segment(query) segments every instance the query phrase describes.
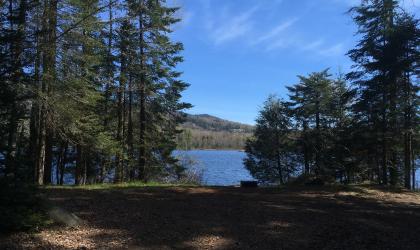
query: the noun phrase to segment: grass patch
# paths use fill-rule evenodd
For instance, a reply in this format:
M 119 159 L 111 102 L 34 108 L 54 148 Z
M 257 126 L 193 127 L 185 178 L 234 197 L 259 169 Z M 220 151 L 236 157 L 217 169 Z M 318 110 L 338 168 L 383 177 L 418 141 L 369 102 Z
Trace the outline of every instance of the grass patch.
M 159 187 L 198 187 L 198 185 L 186 184 L 174 184 L 170 183 L 152 182 L 146 182 L 135 181 L 137 182 L 115 183 L 117 184 L 111 183 L 94 184 L 80 185 L 70 185 L 58 186 L 54 185 L 46 186 L 43 188 L 50 189 L 70 189 L 91 190 L 98 190 L 115 189 L 132 188 L 136 188 Z

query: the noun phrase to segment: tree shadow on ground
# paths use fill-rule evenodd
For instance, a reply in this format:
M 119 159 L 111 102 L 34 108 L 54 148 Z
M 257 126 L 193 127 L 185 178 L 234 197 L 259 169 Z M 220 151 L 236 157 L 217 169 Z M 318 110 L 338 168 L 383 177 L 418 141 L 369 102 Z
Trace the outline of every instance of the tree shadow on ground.
M 323 188 L 294 188 L 286 190 L 274 189 L 209 188 L 159 188 L 150 188 L 95 190 L 52 189 L 44 191 L 52 203 L 74 213 L 86 222 L 86 226 L 76 229 L 52 229 L 50 238 L 44 235 L 31 240 L 40 241 L 34 244 L 54 248 L 66 248 L 57 239 L 69 239 L 80 244 L 74 244 L 74 248 L 81 247 L 96 248 L 167 249 L 179 248 L 184 249 L 361 249 L 418 249 L 420 242 L 417 230 L 420 226 L 420 203 L 403 203 L 366 197 L 362 195 L 351 195 Z

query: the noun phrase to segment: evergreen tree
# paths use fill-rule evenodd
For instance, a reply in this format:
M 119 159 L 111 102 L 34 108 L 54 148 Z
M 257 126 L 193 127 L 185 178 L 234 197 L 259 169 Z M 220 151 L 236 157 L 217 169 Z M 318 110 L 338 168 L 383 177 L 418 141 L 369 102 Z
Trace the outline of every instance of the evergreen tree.
M 180 121 L 179 112 L 191 105 L 179 102 L 180 93 L 189 85 L 177 79 L 181 75 L 174 70 L 175 66 L 183 60 L 179 53 L 183 48 L 182 44 L 171 42 L 168 35 L 171 31 L 169 27 L 179 21 L 174 15 L 178 8 L 170 8 L 165 6 L 164 1 L 146 0 L 136 2 L 128 0 L 129 15 L 132 21 L 136 23 L 134 36 L 136 40 L 131 44 L 134 54 L 130 72 L 136 93 L 138 108 L 138 155 L 137 178 L 145 180 L 162 171 L 162 166 L 168 165 L 176 167 L 176 159 L 171 156 L 171 152 L 175 149 L 175 135 L 178 133 L 176 129 Z
M 399 181 L 400 166 L 399 161 L 399 151 L 402 146 L 401 135 L 402 127 L 398 124 L 405 124 L 399 122 L 404 112 L 401 107 L 405 106 L 405 116 L 407 117 L 411 105 L 400 105 L 398 100 L 403 100 L 404 84 L 400 83 L 406 82 L 405 99 L 407 94 L 413 87 L 410 82 L 412 78 L 406 72 L 415 72 L 418 66 L 413 60 L 418 54 L 418 44 L 418 35 L 417 22 L 414 17 L 410 17 L 398 8 L 398 2 L 390 0 L 372 0 L 363 2 L 361 6 L 350 9 L 356 23 L 359 27 L 359 33 L 362 37 L 355 49 L 349 51 L 349 56 L 355 63 L 354 71 L 348 74 L 348 78 L 352 80 L 358 93 L 354 111 L 355 115 L 359 118 L 359 129 L 368 131 L 368 146 L 365 151 L 370 155 L 374 154 L 375 161 L 367 160 L 370 169 L 377 170 L 376 174 L 383 184 L 389 184 L 396 185 Z M 409 156 L 406 151 L 405 161 L 406 169 L 410 168 L 408 161 Z M 406 186 L 408 187 L 408 170 L 405 171 Z M 411 127 L 409 119 L 405 119 L 406 127 Z M 381 164 L 380 171 L 375 165 Z M 405 146 L 407 152 L 409 146 Z M 375 145 L 379 150 L 374 149 Z
M 253 177 L 263 182 L 284 184 L 296 170 L 295 154 L 290 150 L 290 146 L 291 119 L 288 113 L 288 109 L 286 104 L 274 96 L 270 96 L 259 113 L 259 116 L 256 121 L 256 126 L 254 136 L 247 141 L 245 149 L 247 156 L 243 163 L 250 172 Z

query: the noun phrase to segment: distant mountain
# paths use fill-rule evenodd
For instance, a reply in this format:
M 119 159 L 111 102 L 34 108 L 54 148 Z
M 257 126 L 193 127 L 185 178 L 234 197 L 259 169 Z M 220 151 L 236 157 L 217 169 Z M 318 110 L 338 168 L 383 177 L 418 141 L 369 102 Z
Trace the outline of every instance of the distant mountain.
M 198 115 L 186 114 L 186 121 L 181 125 L 181 129 L 183 129 L 183 133 L 178 136 L 177 140 L 178 148 L 181 149 L 244 149 L 246 139 L 251 136 L 254 128 L 253 126 L 236 122 L 230 121 L 206 114 L 200 114 Z
M 182 127 L 191 129 L 195 129 L 211 131 L 221 131 L 237 133 L 252 133 L 254 127 L 251 125 L 244 124 L 236 122 L 230 121 L 206 114 L 199 114 L 197 115 L 187 114 L 186 120 Z

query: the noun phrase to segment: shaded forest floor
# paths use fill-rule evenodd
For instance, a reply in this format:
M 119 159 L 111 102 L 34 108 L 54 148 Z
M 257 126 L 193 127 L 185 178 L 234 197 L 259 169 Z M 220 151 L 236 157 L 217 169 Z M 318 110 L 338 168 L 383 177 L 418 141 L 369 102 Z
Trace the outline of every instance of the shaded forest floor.
M 74 228 L 54 225 L 37 233 L 17 233 L 0 239 L 0 249 L 149 249 L 355 249 L 420 249 L 420 193 L 389 191 L 367 186 L 352 186 L 350 187 L 299 187 L 283 189 L 266 188 L 252 189 L 245 189 L 230 187 L 145 187 L 137 188 L 129 187 L 88 189 L 66 188 L 49 188 L 42 191 L 48 201 L 52 204 L 73 213 L 83 220 L 83 224 Z

